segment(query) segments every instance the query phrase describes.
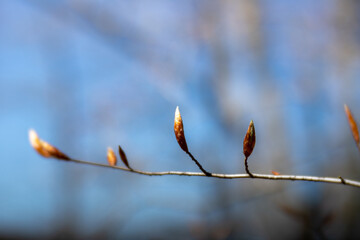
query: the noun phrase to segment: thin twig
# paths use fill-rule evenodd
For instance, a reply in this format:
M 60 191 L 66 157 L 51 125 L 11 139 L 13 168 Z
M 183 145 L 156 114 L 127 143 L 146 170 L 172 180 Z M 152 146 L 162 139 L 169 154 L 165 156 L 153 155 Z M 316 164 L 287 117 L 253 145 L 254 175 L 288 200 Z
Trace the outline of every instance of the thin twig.
M 248 175 L 252 178 L 254 178 L 253 174 L 249 171 L 248 164 L 248 160 L 247 162 L 248 158 L 249 157 L 245 157 L 244 161 L 245 167 L 245 169 Z
M 206 171 L 202 166 L 189 151 L 186 152 L 190 157 L 196 164 L 203 173 L 207 176 L 212 176 L 212 174 Z
M 310 176 L 288 175 L 278 175 L 260 174 L 252 173 L 253 177 L 258 179 L 277 180 L 305 181 L 320 182 L 328 183 L 341 184 L 360 188 L 360 182 L 358 181 L 336 177 L 326 177 Z M 152 172 L 136 170 L 126 168 L 117 166 L 112 166 L 105 164 L 91 162 L 80 160 L 70 159 L 69 161 L 77 163 L 115 169 L 149 176 L 162 176 L 166 175 L 189 176 L 198 176 L 202 177 L 206 176 L 205 173 L 197 172 L 188 172 L 174 171 L 156 172 Z M 247 174 L 225 174 L 211 173 L 211 176 L 207 176 L 209 177 L 226 179 L 245 178 L 252 178 Z

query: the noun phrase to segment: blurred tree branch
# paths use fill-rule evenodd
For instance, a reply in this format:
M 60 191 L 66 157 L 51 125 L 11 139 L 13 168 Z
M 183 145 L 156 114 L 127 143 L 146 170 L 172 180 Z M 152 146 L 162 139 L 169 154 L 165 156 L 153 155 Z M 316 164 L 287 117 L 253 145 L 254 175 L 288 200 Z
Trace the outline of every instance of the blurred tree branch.
M 253 178 L 271 180 L 280 180 L 303 181 L 320 182 L 329 183 L 342 184 L 355 187 L 360 187 L 360 182 L 358 181 L 342 178 L 344 177 L 324 177 L 312 176 L 290 175 L 278 175 L 262 174 L 252 173 L 252 177 L 248 174 L 231 174 L 211 173 L 211 176 L 208 176 L 201 172 L 192 172 L 172 171 L 154 172 L 131 169 L 126 168 L 117 166 L 112 166 L 105 164 L 98 163 L 81 160 L 71 159 L 65 160 L 67 161 L 82 164 L 95 166 L 115 169 L 138 174 L 150 176 L 163 176 L 167 175 L 188 176 L 208 177 L 215 178 L 227 179 L 248 178 Z

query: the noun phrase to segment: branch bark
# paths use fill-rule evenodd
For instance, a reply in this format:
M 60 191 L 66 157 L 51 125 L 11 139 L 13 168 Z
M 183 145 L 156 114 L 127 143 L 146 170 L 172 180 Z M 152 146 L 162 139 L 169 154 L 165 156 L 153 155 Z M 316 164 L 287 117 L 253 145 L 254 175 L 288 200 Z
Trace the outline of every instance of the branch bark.
M 253 178 L 269 180 L 282 180 L 301 181 L 305 181 L 318 182 L 339 184 L 351 186 L 355 187 L 360 188 L 360 182 L 354 180 L 342 178 L 341 176 L 337 177 L 325 177 L 311 176 L 289 175 L 278 175 L 262 174 L 252 173 L 252 177 L 248 174 L 227 174 L 211 173 L 211 176 L 206 175 L 205 173 L 199 172 L 186 172 L 176 171 L 154 172 L 145 171 L 130 169 L 126 168 L 117 166 L 112 166 L 104 164 L 73 159 L 69 159 L 68 161 L 81 164 L 90 165 L 101 167 L 110 168 L 149 176 L 161 176 L 168 175 L 185 176 L 189 176 L 208 177 L 225 179 L 248 178 Z

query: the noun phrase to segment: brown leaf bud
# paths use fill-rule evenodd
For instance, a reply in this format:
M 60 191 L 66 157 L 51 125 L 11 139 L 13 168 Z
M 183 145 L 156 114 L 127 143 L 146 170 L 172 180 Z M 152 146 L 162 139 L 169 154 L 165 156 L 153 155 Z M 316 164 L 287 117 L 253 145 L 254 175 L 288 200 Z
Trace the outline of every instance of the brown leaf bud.
M 352 134 L 354 139 L 358 146 L 359 144 L 360 146 L 360 140 L 358 127 L 356 122 L 350 110 L 346 104 L 344 106 L 345 111 L 349 124 Z
M 188 152 L 188 149 L 184 133 L 184 129 L 182 120 L 181 115 L 179 109 L 179 107 L 177 107 L 175 113 L 174 126 L 174 130 L 177 142 L 183 151 Z
M 113 150 L 111 149 L 113 148 L 108 147 L 107 152 L 107 159 L 110 166 L 116 166 L 117 164 L 117 159 L 115 154 Z
M 69 160 L 70 158 L 55 147 L 48 143 L 40 139 L 37 134 L 33 129 L 30 129 L 29 132 L 29 140 L 31 145 L 38 153 L 44 157 L 48 158 L 51 157 L 64 160 Z
M 254 148 L 256 140 L 255 129 L 252 119 L 249 125 L 248 129 L 243 142 L 243 152 L 246 158 L 250 156 Z
M 121 147 L 120 148 L 120 144 L 118 147 L 119 155 L 123 163 L 130 169 L 132 168 L 130 167 L 125 153 Z
M 63 153 L 55 147 L 46 142 L 41 140 L 41 143 L 43 147 L 43 149 L 49 153 L 51 157 L 63 160 L 70 160 L 70 159 L 67 155 Z

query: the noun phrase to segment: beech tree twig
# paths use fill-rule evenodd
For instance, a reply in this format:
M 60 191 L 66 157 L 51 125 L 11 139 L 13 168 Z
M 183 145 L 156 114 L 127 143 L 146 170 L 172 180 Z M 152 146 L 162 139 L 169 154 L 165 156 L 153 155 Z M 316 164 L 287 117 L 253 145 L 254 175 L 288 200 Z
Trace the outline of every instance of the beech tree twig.
M 190 157 L 196 164 L 203 173 L 207 176 L 212 176 L 212 174 L 205 170 L 202 166 L 189 151 L 186 152 Z
M 340 177 L 324 177 L 312 176 L 290 175 L 280 175 L 262 174 L 252 173 L 253 178 L 271 180 L 280 180 L 303 181 L 320 182 L 346 185 L 360 188 L 360 182 L 355 180 L 347 179 Z M 112 166 L 104 164 L 73 159 L 69 159 L 68 161 L 76 163 L 96 166 L 100 167 L 111 168 L 129 172 L 150 176 L 162 176 L 166 175 L 187 176 L 194 176 L 205 177 L 206 175 L 200 172 L 191 172 L 173 171 L 155 172 L 143 171 L 116 166 Z M 209 177 L 225 179 L 247 178 L 251 178 L 249 174 L 227 174 L 211 173 L 211 176 L 206 176 Z
M 245 170 L 248 175 L 252 178 L 254 178 L 253 174 L 249 171 L 248 164 L 248 160 L 247 162 L 248 158 L 249 157 L 245 157 L 244 162 L 245 166 Z
M 112 148 L 108 148 L 107 158 L 110 165 L 74 159 L 69 157 L 58 149 L 47 142 L 40 139 L 34 130 L 29 130 L 29 138 L 31 146 L 42 156 L 48 158 L 55 158 L 60 160 L 69 161 L 77 163 L 109 168 L 150 176 L 176 175 L 181 176 L 202 176 L 225 179 L 244 178 L 253 178 L 271 180 L 311 181 L 315 182 L 332 183 L 346 185 L 360 188 L 360 181 L 345 179 L 342 176 L 334 177 L 302 176 L 294 175 L 264 174 L 250 173 L 248 165 L 248 158 L 251 154 L 255 146 L 256 140 L 255 128 L 252 119 L 249 126 L 243 142 L 243 152 L 245 157 L 244 162 L 246 174 L 226 174 L 208 173 L 189 151 L 187 145 L 184 133 L 184 129 L 182 120 L 179 109 L 177 106 L 175 113 L 174 126 L 174 131 L 177 142 L 183 151 L 187 153 L 196 164 L 202 172 L 185 172 L 177 171 L 155 172 L 144 171 L 136 170 L 130 167 L 124 151 L 123 151 L 119 145 L 119 154 L 123 162 L 127 167 L 127 168 L 116 166 L 117 160 Z M 354 138 L 358 146 L 360 146 L 359 133 L 356 123 L 352 116 L 350 111 L 345 104 L 345 109 Z

